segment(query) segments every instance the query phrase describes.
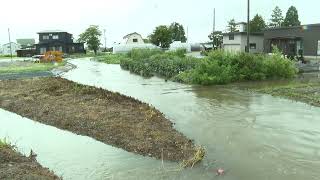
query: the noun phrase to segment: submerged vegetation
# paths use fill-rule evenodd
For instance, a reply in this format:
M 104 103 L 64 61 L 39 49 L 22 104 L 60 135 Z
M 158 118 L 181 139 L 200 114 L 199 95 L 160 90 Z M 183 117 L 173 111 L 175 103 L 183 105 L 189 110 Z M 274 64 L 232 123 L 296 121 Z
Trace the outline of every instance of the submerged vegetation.
M 297 101 L 303 102 L 311 105 L 320 107 L 320 93 L 319 95 L 320 89 L 320 83 L 297 83 L 293 84 L 289 84 L 291 85 L 273 87 L 261 89 L 257 90 L 257 92 L 269 94 L 276 96 L 282 97 Z
M 288 59 L 284 58 L 279 52 L 275 52 L 274 55 L 251 54 L 245 53 L 230 53 L 223 51 L 214 51 L 207 54 L 209 55 L 201 59 L 185 56 L 185 51 L 181 50 L 166 52 L 160 50 L 142 49 L 133 49 L 126 57 L 121 59 L 120 63 L 122 68 L 146 77 L 150 77 L 155 75 L 183 83 L 207 85 L 221 84 L 225 84 L 233 82 L 246 81 L 253 81 L 271 79 L 282 79 L 294 77 L 298 71 L 297 70 L 294 63 Z
M 15 63 L 7 63 L 6 65 L 0 66 L 0 74 L 19 73 L 30 72 L 49 71 L 59 66 L 61 66 L 65 65 L 65 62 L 59 63 L 33 63 L 21 62 L 17 62 Z

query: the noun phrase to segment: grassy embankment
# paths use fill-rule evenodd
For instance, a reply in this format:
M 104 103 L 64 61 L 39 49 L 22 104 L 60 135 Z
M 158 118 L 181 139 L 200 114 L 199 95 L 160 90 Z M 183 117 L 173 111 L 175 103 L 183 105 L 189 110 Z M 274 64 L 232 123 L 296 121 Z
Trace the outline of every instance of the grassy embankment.
M 55 64 L 51 63 L 39 63 L 21 62 L 17 62 L 13 63 L 7 63 L 4 65 L 0 65 L 0 74 L 8 74 L 17 73 L 36 72 L 45 71 L 49 71 L 60 66 L 64 66 L 66 62 L 58 63 Z
M 296 83 L 288 85 L 272 87 L 261 89 L 256 90 L 257 92 L 261 93 L 272 94 L 270 95 L 286 98 L 297 101 L 303 102 L 311 105 L 320 107 L 320 83 Z
M 57 180 L 61 179 L 48 169 L 41 166 L 36 160 L 36 155 L 32 153 L 31 152 L 29 157 L 24 156 L 20 153 L 15 150 L 14 146 L 11 145 L 5 141 L 4 141 L 0 139 L 0 179 L 40 179 L 53 180 Z
M 211 52 L 205 57 L 201 59 L 185 56 L 184 50 L 180 50 L 173 52 L 164 52 L 159 50 L 141 49 L 136 49 L 127 54 L 119 56 L 121 67 L 134 73 L 149 77 L 156 75 L 179 82 L 191 84 L 209 85 L 222 84 L 226 84 L 234 82 L 249 81 L 255 81 L 271 79 L 285 79 L 294 77 L 298 72 L 293 62 L 288 59 L 282 57 L 280 53 L 278 52 L 271 56 L 267 55 L 261 55 L 242 53 L 230 53 L 222 51 L 217 51 Z

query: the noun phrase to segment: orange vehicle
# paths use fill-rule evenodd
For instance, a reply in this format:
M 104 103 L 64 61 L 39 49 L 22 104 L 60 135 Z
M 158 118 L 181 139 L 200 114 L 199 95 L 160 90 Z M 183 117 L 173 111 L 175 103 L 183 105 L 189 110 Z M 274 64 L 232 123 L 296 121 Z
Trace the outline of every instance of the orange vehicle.
M 46 52 L 42 58 L 41 57 L 40 62 L 62 62 L 63 58 L 62 59 L 63 53 L 59 51 L 49 51 L 47 52 Z

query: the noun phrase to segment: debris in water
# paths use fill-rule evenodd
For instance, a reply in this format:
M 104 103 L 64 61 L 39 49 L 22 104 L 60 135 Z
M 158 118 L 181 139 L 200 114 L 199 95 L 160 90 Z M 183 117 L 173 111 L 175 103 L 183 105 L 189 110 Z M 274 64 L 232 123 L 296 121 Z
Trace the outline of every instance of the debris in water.
M 220 168 L 216 170 L 216 175 L 219 176 L 225 175 L 225 170 L 221 168 Z

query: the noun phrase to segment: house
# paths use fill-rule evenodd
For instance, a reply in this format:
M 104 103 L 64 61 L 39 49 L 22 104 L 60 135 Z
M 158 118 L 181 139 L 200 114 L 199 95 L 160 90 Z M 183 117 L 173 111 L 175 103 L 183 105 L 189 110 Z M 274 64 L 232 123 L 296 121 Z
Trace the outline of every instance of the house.
M 320 24 L 308 24 L 310 25 L 305 25 L 289 27 L 284 27 L 265 29 L 264 34 L 264 53 L 272 53 L 272 45 L 276 45 L 285 55 L 291 56 L 295 56 L 299 54 L 299 50 L 304 56 L 316 56 L 320 55 Z
M 46 31 L 38 32 L 39 36 L 39 42 L 36 46 L 36 53 L 39 54 L 43 54 L 48 51 L 60 51 L 67 54 L 78 53 L 86 53 L 85 49 L 84 48 L 84 43 L 74 43 L 73 40 L 73 35 L 65 31 L 56 30 L 52 30 L 50 31 Z
M 232 32 L 228 33 L 224 33 L 223 36 L 223 48 L 225 51 L 234 52 L 244 52 L 246 51 L 247 43 L 247 32 Z M 264 49 L 263 45 L 264 39 L 264 34 L 262 33 L 250 33 L 250 52 L 253 53 L 262 53 Z
M 33 47 L 35 43 L 35 39 L 17 39 L 16 42 L 17 40 L 17 45 L 18 43 L 21 47 L 21 49 L 25 49 L 28 48 Z
M 238 22 L 240 23 L 236 23 L 236 27 L 234 28 L 236 28 L 236 32 L 245 32 L 247 27 L 247 23 L 245 22 Z
M 125 39 L 125 44 L 144 44 L 144 41 L 142 37 L 139 33 L 135 32 L 133 33 L 131 33 L 123 37 L 124 41 Z
M 237 22 L 239 23 L 235 23 L 235 28 L 234 32 L 246 32 L 247 24 L 246 22 Z M 222 31 L 225 33 L 229 33 L 230 31 L 230 26 L 228 25 L 225 30 Z
M 20 45 L 14 42 L 11 42 L 11 43 L 7 43 L 3 45 L 2 46 L 2 50 L 1 50 L 3 55 L 11 55 L 12 52 L 12 55 L 17 55 L 16 51 L 21 48 Z M 11 46 L 9 45 L 11 44 Z

